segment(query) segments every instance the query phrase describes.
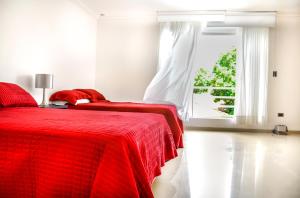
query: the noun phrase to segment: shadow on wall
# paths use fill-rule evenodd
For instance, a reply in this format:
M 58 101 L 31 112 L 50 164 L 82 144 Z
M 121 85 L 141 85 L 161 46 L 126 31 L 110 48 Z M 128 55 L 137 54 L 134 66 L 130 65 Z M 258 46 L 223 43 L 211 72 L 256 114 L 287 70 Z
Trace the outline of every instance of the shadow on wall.
M 34 82 L 32 75 L 19 75 L 21 76 L 17 76 L 16 81 L 16 83 L 28 91 L 32 92 L 34 87 L 33 80 Z

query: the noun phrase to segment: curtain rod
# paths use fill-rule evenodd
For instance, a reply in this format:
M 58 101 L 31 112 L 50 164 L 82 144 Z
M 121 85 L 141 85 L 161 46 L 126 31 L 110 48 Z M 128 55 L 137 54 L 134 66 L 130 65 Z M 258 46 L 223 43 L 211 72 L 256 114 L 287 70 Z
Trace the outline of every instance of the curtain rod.
M 275 15 L 279 12 L 275 11 L 246 11 L 228 10 L 194 10 L 190 11 L 157 11 L 157 15 L 159 16 L 164 15 L 221 15 L 219 14 L 228 15 L 249 15 L 249 14 L 252 15 L 258 14 L 259 15 Z
M 207 23 L 208 26 L 214 27 L 231 27 L 250 26 L 273 27 L 276 25 L 276 12 L 270 11 L 265 12 L 263 11 L 175 11 L 177 12 L 169 11 L 161 11 L 157 13 L 157 17 L 159 22 L 202 22 Z

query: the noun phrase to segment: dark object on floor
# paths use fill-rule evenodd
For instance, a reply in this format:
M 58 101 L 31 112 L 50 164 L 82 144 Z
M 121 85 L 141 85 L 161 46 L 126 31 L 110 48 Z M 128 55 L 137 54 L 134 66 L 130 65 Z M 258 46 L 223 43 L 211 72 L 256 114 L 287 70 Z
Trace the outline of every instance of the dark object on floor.
M 280 135 L 288 135 L 288 127 L 285 125 L 275 125 L 275 127 L 272 132 L 275 134 Z

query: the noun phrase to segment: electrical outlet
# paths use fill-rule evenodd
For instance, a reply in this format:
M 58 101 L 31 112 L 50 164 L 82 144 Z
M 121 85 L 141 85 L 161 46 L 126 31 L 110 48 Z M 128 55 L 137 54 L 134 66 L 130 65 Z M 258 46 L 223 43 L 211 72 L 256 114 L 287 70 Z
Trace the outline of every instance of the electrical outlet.
M 280 117 L 284 117 L 284 113 L 278 113 L 277 116 Z
M 273 77 L 277 77 L 277 71 L 273 71 Z

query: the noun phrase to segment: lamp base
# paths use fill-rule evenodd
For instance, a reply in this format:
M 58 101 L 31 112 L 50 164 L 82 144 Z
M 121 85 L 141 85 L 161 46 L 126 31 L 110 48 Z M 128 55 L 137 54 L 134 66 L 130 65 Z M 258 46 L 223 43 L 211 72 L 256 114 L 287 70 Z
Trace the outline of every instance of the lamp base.
M 46 96 L 45 92 L 46 92 L 45 88 L 43 88 L 43 97 L 42 102 L 39 106 L 39 107 L 44 108 L 48 106 L 48 103 L 47 105 L 45 94 Z

